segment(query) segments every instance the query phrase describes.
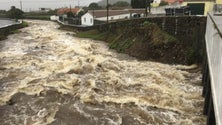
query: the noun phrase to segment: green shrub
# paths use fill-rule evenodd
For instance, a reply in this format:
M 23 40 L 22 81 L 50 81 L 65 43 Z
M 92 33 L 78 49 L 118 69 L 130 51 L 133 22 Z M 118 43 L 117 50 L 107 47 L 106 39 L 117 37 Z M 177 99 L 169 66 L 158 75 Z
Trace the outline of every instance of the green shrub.
M 164 1 L 161 1 L 159 5 L 159 6 L 163 6 L 168 5 L 168 3 Z

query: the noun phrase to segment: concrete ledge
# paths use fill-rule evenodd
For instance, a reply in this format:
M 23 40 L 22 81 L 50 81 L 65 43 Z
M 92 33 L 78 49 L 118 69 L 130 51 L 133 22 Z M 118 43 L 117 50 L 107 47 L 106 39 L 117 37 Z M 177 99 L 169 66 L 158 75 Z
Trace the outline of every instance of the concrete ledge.
M 15 25 L 19 25 L 22 24 L 22 21 L 18 21 L 18 22 L 13 23 L 15 24 L 9 24 L 4 26 L 0 26 L 0 29 L 8 27 Z

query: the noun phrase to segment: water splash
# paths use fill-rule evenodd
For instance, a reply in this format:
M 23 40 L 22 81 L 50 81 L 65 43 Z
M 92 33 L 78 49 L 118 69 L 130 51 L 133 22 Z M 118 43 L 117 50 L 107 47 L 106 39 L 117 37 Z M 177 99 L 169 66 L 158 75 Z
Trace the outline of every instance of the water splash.
M 186 71 L 195 68 L 195 66 L 168 65 L 164 64 L 146 61 L 139 61 L 133 58 L 123 54 L 119 54 L 112 50 L 109 50 L 106 44 L 102 42 L 76 38 L 71 36 L 72 33 L 57 30 L 58 25 L 54 23 L 45 21 L 29 21 L 30 27 L 22 29 L 22 33 L 11 35 L 8 40 L 2 41 L 4 43 L 0 53 L 0 120 L 3 125 L 12 124 L 38 125 L 51 124 L 53 125 L 60 124 L 72 125 L 73 123 L 89 125 L 93 124 L 106 125 L 139 125 L 137 124 L 146 125 L 172 124 L 179 125 L 190 124 L 201 125 L 205 123 L 205 116 L 202 115 L 203 99 L 201 96 L 201 78 L 200 72 L 191 73 Z

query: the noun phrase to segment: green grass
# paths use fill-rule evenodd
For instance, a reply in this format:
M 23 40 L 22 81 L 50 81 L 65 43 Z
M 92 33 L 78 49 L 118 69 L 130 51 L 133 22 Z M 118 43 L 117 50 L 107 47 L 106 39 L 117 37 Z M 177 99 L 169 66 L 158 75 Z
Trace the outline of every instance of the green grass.
M 133 42 L 132 38 L 127 38 L 127 39 L 123 37 L 123 32 L 122 34 L 118 34 L 112 33 L 108 31 L 104 32 L 100 32 L 97 30 L 89 30 L 91 31 L 78 32 L 76 36 L 82 38 L 88 38 L 96 40 L 100 40 L 105 41 L 109 43 L 109 47 L 112 49 L 114 49 L 118 51 L 119 52 L 125 52 L 126 48 L 127 49 L 133 45 L 134 41 Z
M 77 35 L 75 36 L 82 38 L 88 38 L 96 40 L 107 40 L 108 37 L 108 33 L 106 32 L 101 33 L 97 30 L 89 30 L 91 31 L 86 31 L 77 33 Z
M 120 26 L 122 25 L 115 27 L 111 27 L 112 25 L 109 28 L 103 27 L 97 30 L 97 29 L 86 31 L 78 31 L 73 28 L 68 27 L 62 28 L 60 29 L 65 29 L 65 30 L 69 29 L 77 33 L 75 36 L 78 37 L 83 38 L 87 38 L 97 40 L 105 41 L 109 43 L 110 48 L 122 53 L 127 53 L 142 59 L 150 59 L 171 63 L 178 63 L 182 62 L 182 64 L 189 64 L 194 63 L 198 61 L 200 56 L 202 56 L 197 52 L 201 51 L 192 46 L 194 45 L 187 45 L 187 43 L 180 41 L 174 36 L 171 35 L 164 31 L 159 28 L 157 24 L 150 22 L 146 21 L 144 22 L 143 22 L 139 25 L 130 27 Z M 178 56 L 178 52 L 180 56 Z
M 145 21 L 142 25 L 142 27 L 136 27 L 129 29 L 130 28 L 124 29 L 125 28 L 116 29 L 112 29 L 112 28 L 103 32 L 101 32 L 95 29 L 93 30 L 81 32 L 78 32 L 76 36 L 82 38 L 88 38 L 96 40 L 100 40 L 105 41 L 109 43 L 109 47 L 118 51 L 119 52 L 124 52 L 137 42 L 150 42 L 152 46 L 158 47 L 167 44 L 172 44 L 176 42 L 178 40 L 173 36 L 172 36 L 165 32 L 160 29 L 155 23 L 151 23 L 147 21 Z M 142 33 L 135 33 L 135 31 L 139 31 L 138 30 Z
M 6 14 L 0 14 L 0 18 L 7 18 Z
M 24 18 L 27 19 L 32 19 L 45 20 L 50 20 L 50 15 L 25 15 Z

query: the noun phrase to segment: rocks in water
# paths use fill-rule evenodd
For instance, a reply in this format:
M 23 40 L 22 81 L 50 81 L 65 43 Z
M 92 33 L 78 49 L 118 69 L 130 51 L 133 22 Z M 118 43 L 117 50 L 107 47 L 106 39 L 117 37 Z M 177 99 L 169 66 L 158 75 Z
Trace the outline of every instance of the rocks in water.
M 2 67 L 0 67 L 0 70 L 6 70 L 8 68 Z
M 92 65 L 88 64 L 87 64 L 85 65 L 84 65 L 80 67 L 78 67 L 67 72 L 69 74 L 88 74 L 93 72 L 94 68 Z

